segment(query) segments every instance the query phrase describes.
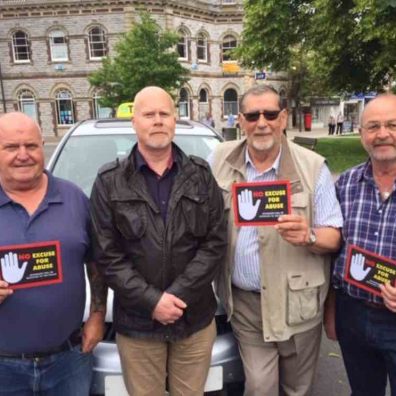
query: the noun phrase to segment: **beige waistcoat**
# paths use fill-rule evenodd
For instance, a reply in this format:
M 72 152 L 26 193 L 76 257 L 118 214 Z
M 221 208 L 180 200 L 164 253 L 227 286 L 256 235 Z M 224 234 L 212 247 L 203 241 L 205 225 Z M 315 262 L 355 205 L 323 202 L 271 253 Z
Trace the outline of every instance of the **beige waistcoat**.
M 312 253 L 305 247 L 295 247 L 281 238 L 272 226 L 260 226 L 258 230 L 261 280 L 261 313 L 263 321 L 263 336 L 265 341 L 281 341 L 289 339 L 292 335 L 311 329 L 322 321 L 323 305 L 328 289 L 330 273 L 330 260 L 328 255 L 320 255 Z M 223 192 L 225 207 L 228 212 L 228 250 L 225 265 L 215 283 L 217 292 L 230 320 L 233 310 L 231 279 L 233 270 L 235 249 L 239 228 L 235 226 L 231 199 L 232 183 L 246 181 L 246 166 L 245 161 L 246 139 L 222 143 L 217 147 L 213 157 L 212 168 L 215 177 Z M 278 177 L 279 180 L 289 180 L 291 184 L 291 194 L 292 212 L 306 217 L 312 226 L 314 213 L 314 187 L 320 170 L 324 162 L 324 157 L 290 142 L 283 138 Z

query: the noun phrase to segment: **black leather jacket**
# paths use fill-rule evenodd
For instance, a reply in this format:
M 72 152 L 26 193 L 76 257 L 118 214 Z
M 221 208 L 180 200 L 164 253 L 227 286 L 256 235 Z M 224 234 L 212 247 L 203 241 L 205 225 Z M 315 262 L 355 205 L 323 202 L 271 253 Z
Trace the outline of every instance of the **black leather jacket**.
M 132 153 L 128 158 L 105 165 L 98 174 L 91 194 L 94 254 L 108 284 L 115 291 L 114 310 L 114 323 L 116 331 L 125 335 L 163 340 L 174 340 L 186 337 L 205 327 L 212 321 L 217 306 L 211 283 L 224 261 L 226 250 L 226 223 L 221 192 L 206 162 L 198 157 L 188 157 L 174 144 L 178 167 L 169 200 L 166 225 L 164 223 L 160 211 L 148 191 L 143 175 L 135 169 Z M 173 324 L 165 326 L 152 319 L 152 313 L 164 290 L 175 295 L 188 304 L 183 316 Z

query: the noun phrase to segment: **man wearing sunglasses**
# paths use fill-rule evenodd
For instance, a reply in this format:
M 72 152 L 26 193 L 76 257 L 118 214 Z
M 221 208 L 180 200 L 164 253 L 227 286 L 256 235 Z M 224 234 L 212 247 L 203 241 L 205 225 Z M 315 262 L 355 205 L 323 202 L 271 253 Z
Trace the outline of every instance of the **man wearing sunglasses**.
M 323 304 L 328 290 L 330 266 L 328 253 L 337 251 L 340 244 L 341 213 L 331 176 L 322 156 L 287 141 L 283 133 L 287 123 L 287 111 L 281 107 L 279 95 L 272 87 L 261 85 L 250 89 L 241 97 L 238 121 L 245 136 L 242 140 L 226 142 L 218 146 L 210 159 L 214 175 L 222 189 L 229 222 L 228 249 L 226 265 L 216 282 L 217 291 L 226 309 L 239 345 L 245 372 L 245 396 L 310 395 L 320 345 Z M 232 204 L 232 185 L 236 182 L 277 181 L 289 181 L 291 186 L 291 214 L 280 216 L 275 226 L 235 226 Z

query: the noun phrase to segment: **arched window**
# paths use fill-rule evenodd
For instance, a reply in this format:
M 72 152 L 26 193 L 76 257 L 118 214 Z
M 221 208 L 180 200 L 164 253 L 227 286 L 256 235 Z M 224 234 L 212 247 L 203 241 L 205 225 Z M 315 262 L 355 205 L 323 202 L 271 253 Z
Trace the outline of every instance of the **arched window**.
M 179 117 L 182 118 L 189 118 L 189 96 L 188 92 L 185 88 L 181 88 L 180 90 L 179 97 Z
M 224 92 L 223 101 L 224 106 L 223 110 L 223 114 L 225 118 L 228 114 L 232 114 L 235 116 L 239 115 L 238 114 L 238 95 L 235 89 L 229 88 Z
M 68 50 L 66 37 L 64 32 L 60 30 L 55 30 L 49 33 L 49 43 L 50 47 L 51 61 L 57 62 L 58 61 L 68 61 Z
M 203 62 L 207 62 L 208 60 L 208 43 L 206 35 L 203 33 L 199 33 L 197 37 L 197 60 Z
M 12 36 L 12 45 L 13 61 L 17 63 L 25 63 L 30 62 L 30 46 L 28 36 L 24 31 L 16 31 Z
M 71 92 L 65 89 L 63 89 L 56 92 L 56 102 L 57 124 L 60 125 L 69 125 L 74 124 L 75 120 L 74 119 L 73 102 Z
M 24 89 L 19 92 L 17 96 L 18 100 L 18 108 L 19 110 L 37 121 L 37 109 L 36 100 L 34 95 L 30 90 Z
M 105 107 L 101 105 L 99 101 L 101 97 L 96 93 L 95 94 L 93 98 L 94 108 L 94 117 L 98 119 L 112 118 L 112 109 L 109 107 Z
M 179 30 L 178 35 L 179 33 L 179 41 L 177 45 L 177 50 L 179 57 L 179 59 L 184 60 L 188 60 L 188 34 L 183 30 Z
M 208 113 L 209 111 L 209 103 L 208 92 L 206 89 L 202 88 L 199 92 L 199 119 L 201 120 L 205 118 L 207 112 Z
M 222 43 L 222 61 L 227 61 L 232 60 L 230 55 L 230 51 L 235 48 L 237 47 L 237 39 L 232 35 L 226 35 L 223 40 Z
M 199 102 L 202 103 L 207 103 L 208 101 L 208 93 L 206 89 L 201 89 L 199 93 Z
M 90 29 L 88 33 L 89 45 L 89 59 L 99 59 L 107 55 L 107 40 L 105 32 L 101 27 L 96 26 Z

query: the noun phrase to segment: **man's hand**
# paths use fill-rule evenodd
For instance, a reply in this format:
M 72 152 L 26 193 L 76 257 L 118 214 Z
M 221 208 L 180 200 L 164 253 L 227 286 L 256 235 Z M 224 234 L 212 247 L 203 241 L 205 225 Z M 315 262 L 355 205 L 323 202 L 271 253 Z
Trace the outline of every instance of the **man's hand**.
M 20 268 L 19 266 L 19 262 L 17 254 L 12 252 L 7 253 L 1 260 L 1 264 L 2 276 L 5 281 L 9 283 L 16 283 L 20 281 L 23 277 L 28 263 L 29 262 L 25 261 Z
M 258 211 L 261 201 L 259 198 L 253 206 L 253 198 L 252 191 L 247 189 L 244 190 L 243 189 L 239 195 L 238 193 L 238 203 L 239 213 L 241 217 L 245 220 L 250 220 L 254 219 Z
M 13 290 L 8 287 L 9 286 L 7 282 L 0 280 L 0 303 L 2 303 L 7 297 L 13 293 Z
M 105 329 L 104 322 L 104 312 L 92 312 L 89 317 L 85 323 L 83 328 L 82 339 L 82 352 L 87 353 L 91 352 L 95 347 L 103 338 Z
M 281 237 L 286 241 L 296 246 L 306 246 L 309 241 L 309 232 L 310 228 L 305 218 L 301 216 L 292 214 L 293 215 L 283 215 L 278 218 L 279 223 L 274 226 L 278 231 Z
M 359 253 L 358 254 L 354 254 L 351 259 L 351 263 L 350 272 L 353 278 L 359 281 L 360 281 L 364 280 L 368 273 L 370 272 L 371 268 L 369 267 L 365 269 L 364 270 L 365 256 Z
M 161 297 L 154 310 L 152 317 L 156 320 L 165 325 L 173 323 L 180 318 L 183 314 L 183 310 L 188 306 L 183 301 L 174 295 L 164 292 Z
M 391 286 L 390 283 L 386 283 L 388 284 L 378 286 L 380 287 L 382 298 L 383 296 L 385 306 L 392 312 L 396 312 L 396 287 Z

